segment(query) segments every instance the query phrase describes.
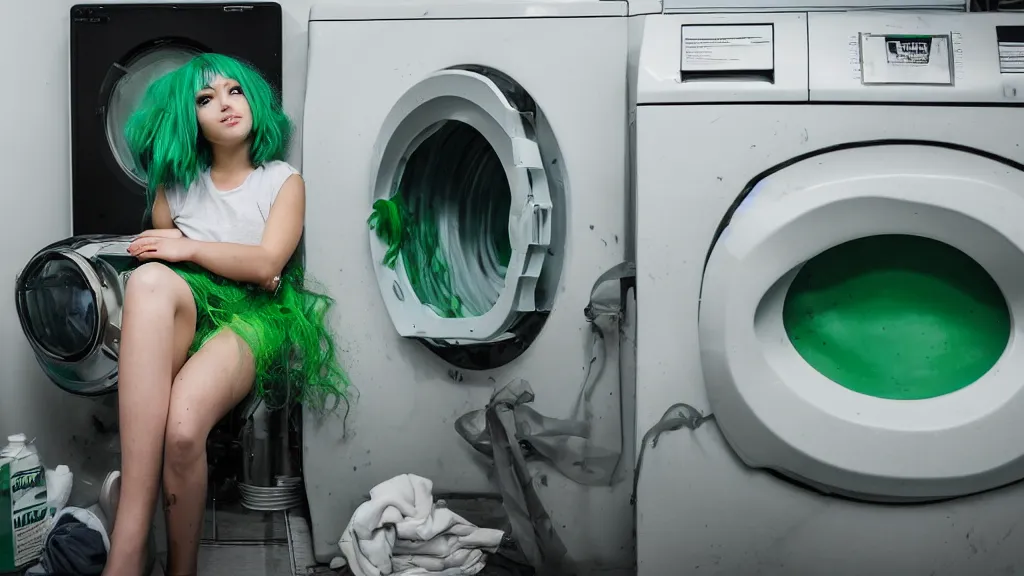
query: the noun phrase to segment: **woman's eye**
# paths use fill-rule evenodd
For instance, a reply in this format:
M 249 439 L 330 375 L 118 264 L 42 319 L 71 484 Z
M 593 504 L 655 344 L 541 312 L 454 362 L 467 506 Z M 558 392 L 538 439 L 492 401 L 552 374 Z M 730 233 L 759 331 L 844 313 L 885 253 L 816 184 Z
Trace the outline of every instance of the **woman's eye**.
M 236 86 L 231 89 L 230 93 L 233 94 L 242 94 L 243 92 L 241 87 L 240 86 Z
M 198 98 L 196 102 L 198 106 L 203 106 L 209 102 L 210 101 L 210 97 L 206 96 L 201 96 L 203 97 Z

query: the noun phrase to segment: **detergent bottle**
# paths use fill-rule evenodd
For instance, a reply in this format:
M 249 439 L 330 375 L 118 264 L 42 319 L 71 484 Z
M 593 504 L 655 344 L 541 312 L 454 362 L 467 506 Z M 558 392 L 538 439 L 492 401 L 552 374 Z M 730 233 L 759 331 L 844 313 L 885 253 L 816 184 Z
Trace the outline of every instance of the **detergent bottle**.
M 41 554 L 50 522 L 46 482 L 46 472 L 33 445 L 27 441 L 25 434 L 17 434 L 7 437 L 8 443 L 0 452 L 0 573 L 13 572 L 37 560 Z

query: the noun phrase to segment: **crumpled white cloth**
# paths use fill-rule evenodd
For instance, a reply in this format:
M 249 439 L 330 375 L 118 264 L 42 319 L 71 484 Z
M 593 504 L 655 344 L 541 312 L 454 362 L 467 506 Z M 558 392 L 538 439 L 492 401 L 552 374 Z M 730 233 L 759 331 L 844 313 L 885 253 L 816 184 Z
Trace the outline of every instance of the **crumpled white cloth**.
M 370 491 L 370 499 L 357 508 L 338 543 L 354 576 L 379 576 L 384 575 L 407 576 L 431 575 L 456 576 L 477 574 L 485 567 L 486 553 L 495 553 L 504 535 L 503 531 L 476 527 L 451 510 L 434 505 L 431 480 L 412 474 L 403 474 L 379 484 Z

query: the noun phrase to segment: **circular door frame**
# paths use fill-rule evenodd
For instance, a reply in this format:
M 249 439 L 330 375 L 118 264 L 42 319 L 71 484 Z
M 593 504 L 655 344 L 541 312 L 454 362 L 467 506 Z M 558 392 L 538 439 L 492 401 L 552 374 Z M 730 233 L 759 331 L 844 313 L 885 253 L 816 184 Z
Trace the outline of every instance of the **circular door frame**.
M 699 316 L 701 357 L 709 401 L 724 435 L 741 458 L 750 466 L 773 469 L 822 488 L 870 500 L 922 500 L 955 497 L 997 487 L 1024 478 L 1024 445 L 1014 440 L 1024 413 L 1024 355 L 1020 320 L 1024 315 L 1024 233 L 1014 215 L 1024 213 L 1024 168 L 974 151 L 925 143 L 904 141 L 832 148 L 801 158 L 756 179 L 711 248 L 705 268 Z M 946 395 L 923 400 L 887 400 L 856 393 L 825 378 L 802 359 L 785 334 L 781 311 L 787 289 L 802 265 L 820 252 L 856 238 L 884 234 L 912 234 L 944 242 L 966 253 L 986 269 L 1002 291 L 1013 319 L 1008 347 L 992 369 L 971 385 Z
M 74 395 L 86 397 L 100 397 L 117 391 L 118 361 L 124 289 L 128 276 L 138 266 L 138 261 L 128 256 L 125 250 L 134 237 L 115 235 L 80 235 L 66 238 L 46 246 L 32 257 L 18 276 L 15 290 L 16 306 L 20 324 L 40 367 L 57 386 Z M 54 354 L 39 342 L 30 326 L 31 318 L 25 300 L 25 284 L 37 275 L 42 264 L 58 259 L 69 261 L 82 276 L 94 298 L 94 318 L 97 324 L 88 344 L 74 354 Z
M 411 154 L 446 120 L 460 121 L 474 128 L 488 141 L 504 168 L 512 196 L 508 228 L 512 253 L 506 271 L 504 287 L 493 307 L 481 316 L 462 318 L 442 318 L 418 299 L 410 284 L 401 257 L 393 270 L 382 264 L 388 246 L 370 230 L 371 254 L 380 290 L 393 324 L 401 336 L 471 342 L 489 341 L 503 335 L 519 314 L 536 310 L 534 295 L 551 240 L 551 221 L 552 201 L 539 147 L 524 125 L 522 115 L 493 81 L 479 72 L 462 69 L 444 69 L 426 76 L 403 94 L 392 108 L 382 125 L 376 144 L 371 174 L 371 201 L 390 198 L 395 184 Z
M 97 95 L 96 118 L 106 146 L 102 154 L 109 168 L 124 185 L 144 196 L 147 187 L 133 179 L 120 164 L 116 152 L 111 145 L 107 127 L 108 108 L 111 96 L 122 78 L 127 75 L 132 62 L 149 53 L 171 46 L 193 51 L 196 54 L 211 52 L 209 48 L 200 43 L 184 37 L 164 37 L 136 46 L 110 65 L 102 81 Z
M 26 265 L 22 276 L 18 279 L 15 292 L 17 311 L 22 328 L 27 340 L 40 359 L 66 364 L 82 361 L 94 353 L 101 344 L 103 328 L 107 325 L 109 317 L 102 291 L 103 281 L 84 257 L 72 249 L 66 247 L 47 248 L 34 256 Z M 77 269 L 87 283 L 95 304 L 94 316 L 95 328 L 86 346 L 72 354 L 57 354 L 47 348 L 36 336 L 30 320 L 25 297 L 25 283 L 38 273 L 39 269 L 47 263 L 59 259 L 70 261 Z

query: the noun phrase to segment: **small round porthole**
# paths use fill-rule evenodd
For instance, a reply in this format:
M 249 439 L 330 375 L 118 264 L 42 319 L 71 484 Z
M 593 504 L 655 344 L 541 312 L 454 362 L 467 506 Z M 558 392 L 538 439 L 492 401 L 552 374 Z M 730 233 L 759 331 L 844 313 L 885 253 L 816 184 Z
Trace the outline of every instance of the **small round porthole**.
M 88 355 L 96 344 L 100 321 L 96 295 L 78 264 L 57 253 L 43 258 L 25 272 L 19 282 L 18 309 L 26 335 L 34 345 L 59 361 L 74 361 Z
M 464 67 L 439 71 L 414 86 L 395 104 L 377 140 L 381 159 L 374 178 L 373 212 L 370 218 L 371 250 L 382 294 L 395 327 L 402 336 L 417 338 L 446 361 L 466 369 L 488 369 L 506 364 L 526 350 L 539 333 L 550 309 L 561 271 L 565 226 L 565 191 L 559 151 L 552 132 L 536 104 L 517 83 L 501 73 L 478 67 Z
M 32 257 L 18 276 L 15 286 L 16 311 L 24 334 L 41 368 L 54 384 L 73 395 L 96 396 L 116 391 L 117 385 L 121 312 L 125 282 L 130 272 L 139 262 L 125 253 L 132 237 L 97 235 L 83 235 L 68 238 L 45 247 Z

